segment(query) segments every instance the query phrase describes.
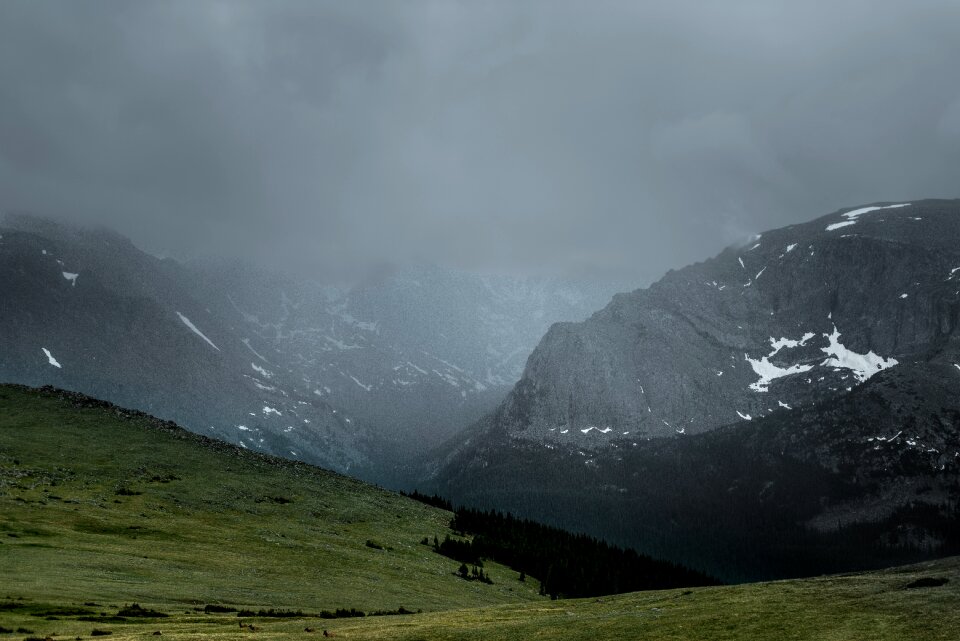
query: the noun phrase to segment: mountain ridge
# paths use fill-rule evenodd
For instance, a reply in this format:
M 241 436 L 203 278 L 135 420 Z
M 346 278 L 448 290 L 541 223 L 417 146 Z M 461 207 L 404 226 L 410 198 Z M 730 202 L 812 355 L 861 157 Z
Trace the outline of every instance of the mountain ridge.
M 617 295 L 607 307 L 580 324 L 555 324 L 529 359 L 524 376 L 500 407 L 432 457 L 424 486 L 466 504 L 492 505 L 600 536 L 735 580 L 795 576 L 798 572 L 852 569 L 951 552 L 958 543 L 949 533 L 958 521 L 960 404 L 952 390 L 960 388 L 960 268 L 960 201 L 917 201 L 907 206 L 883 208 L 887 203 L 836 212 L 801 225 L 769 231 L 745 245 L 667 275 L 648 289 Z M 718 557 L 738 560 L 718 568 Z
M 169 418 L 197 431 L 251 448 L 309 461 L 395 486 L 410 455 L 433 445 L 496 406 L 520 371 L 519 365 L 550 319 L 583 317 L 605 297 L 603 288 L 551 279 L 489 277 L 425 267 L 396 271 L 352 289 L 333 288 L 305 278 L 281 274 L 233 260 L 181 262 L 147 255 L 115 231 L 85 228 L 27 215 L 10 215 L 0 226 L 0 295 L 6 303 L 0 310 L 0 380 L 70 388 Z
M 845 220 L 842 212 L 760 235 L 751 247 L 729 248 L 713 258 L 667 274 L 649 288 L 614 296 L 610 304 L 583 322 L 554 324 L 529 358 L 524 376 L 507 406 L 523 395 L 541 398 L 524 405 L 530 421 L 517 420 L 520 431 L 535 431 L 537 439 L 556 438 L 565 429 L 571 434 L 592 427 L 618 434 L 627 428 L 641 436 L 663 436 L 678 432 L 694 433 L 778 407 L 776 401 L 792 405 L 862 380 L 876 372 L 864 368 L 890 365 L 892 356 L 925 350 L 930 341 L 951 333 L 957 326 L 960 250 L 943 238 L 960 238 L 960 216 L 955 216 L 957 201 L 927 201 L 896 210 L 898 218 L 889 220 L 859 216 L 839 234 L 825 231 L 830 220 Z M 897 292 L 881 302 L 858 293 L 860 283 L 829 270 L 849 263 L 849 256 L 870 257 L 881 271 L 860 275 Z M 922 256 L 904 255 L 903 226 L 920 224 L 925 214 L 938 229 L 916 236 L 912 246 L 924 248 Z M 795 386 L 797 375 L 826 365 L 827 371 L 816 371 L 815 393 L 809 396 Z M 890 331 L 883 307 L 900 305 L 899 326 Z M 873 326 L 861 327 L 862 319 L 872 319 Z M 713 408 L 720 399 L 723 413 Z M 800 357 L 786 360 L 788 352 Z

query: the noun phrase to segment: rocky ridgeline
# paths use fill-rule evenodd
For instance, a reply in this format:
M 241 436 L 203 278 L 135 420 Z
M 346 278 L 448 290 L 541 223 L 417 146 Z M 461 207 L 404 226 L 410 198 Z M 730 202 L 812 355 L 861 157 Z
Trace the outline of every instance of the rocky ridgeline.
M 883 369 L 939 351 L 957 329 L 960 295 L 960 203 L 952 201 L 921 201 L 908 204 L 884 205 L 837 213 L 806 223 L 764 233 L 742 247 L 728 249 L 715 258 L 670 273 L 649 288 L 615 296 L 612 303 L 583 323 L 556 323 L 531 356 L 524 375 L 499 412 L 498 427 L 517 436 L 538 441 L 597 446 L 617 440 L 697 433 L 806 405 L 847 392 Z M 945 351 L 940 357 L 948 362 L 954 355 Z
M 859 208 L 767 233 L 710 260 L 670 273 L 648 289 L 620 295 L 586 322 L 555 325 L 532 355 L 522 379 L 500 407 L 436 455 L 421 486 L 461 503 L 500 509 L 599 536 L 736 580 L 779 577 L 888 565 L 895 562 L 960 552 L 960 205 L 958 201 L 921 201 Z
M 16 215 L 0 223 L 0 381 L 75 390 L 176 421 L 194 431 L 254 450 L 307 461 L 381 482 L 391 482 L 390 470 L 494 408 L 521 374 L 523 362 L 552 320 L 583 318 L 610 298 L 610 290 L 544 279 L 484 277 L 432 268 L 411 269 L 382 275 L 350 290 L 340 290 L 233 261 L 183 263 L 144 254 L 125 238 L 110 231 L 76 228 L 35 217 Z

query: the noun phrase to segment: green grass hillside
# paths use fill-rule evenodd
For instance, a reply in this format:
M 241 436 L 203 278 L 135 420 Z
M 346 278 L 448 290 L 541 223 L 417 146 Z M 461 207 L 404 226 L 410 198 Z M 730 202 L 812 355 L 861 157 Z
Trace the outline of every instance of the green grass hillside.
M 169 424 L 67 394 L 0 386 L 0 641 L 118 639 L 228 640 L 246 636 L 263 641 L 292 641 L 321 636 L 325 629 L 338 638 L 416 640 L 712 640 L 955 640 L 960 629 L 960 558 L 872 573 L 735 586 L 654 591 L 588 599 L 548 601 L 536 596 L 538 586 L 510 569 L 487 563 L 493 586 L 454 577 L 457 564 L 418 543 L 425 535 L 446 535 L 451 514 L 317 468 L 267 457 L 190 434 Z M 324 609 L 396 610 L 401 606 L 424 614 L 328 619 L 316 616 Z M 261 616 L 256 610 L 302 610 L 291 617 Z M 252 614 L 208 611 L 215 604 L 256 612 Z
M 58 603 L 140 603 L 166 608 L 222 603 L 254 609 L 284 608 L 313 612 L 340 608 L 433 610 L 540 599 L 535 582 L 518 582 L 516 572 L 491 563 L 487 568 L 494 585 L 465 581 L 453 575 L 459 564 L 419 544 L 423 536 L 448 533 L 451 514 L 377 488 L 309 465 L 275 459 L 197 436 L 155 419 L 86 401 L 83 397 L 4 386 L 0 388 L 0 595 Z

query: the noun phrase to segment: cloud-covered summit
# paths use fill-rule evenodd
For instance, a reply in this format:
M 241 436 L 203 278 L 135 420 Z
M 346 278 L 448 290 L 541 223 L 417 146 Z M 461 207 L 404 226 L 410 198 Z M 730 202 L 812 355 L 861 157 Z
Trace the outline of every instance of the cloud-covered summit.
M 0 4 L 0 207 L 107 222 L 152 251 L 240 254 L 278 265 L 324 272 L 360 269 L 376 262 L 418 260 L 472 269 L 571 272 L 592 269 L 646 278 L 704 256 L 751 232 L 804 220 L 840 207 L 885 200 L 956 196 L 960 171 L 960 89 L 954 66 L 960 55 L 960 7 L 954 2 L 845 1 L 836 3 L 568 2 L 230 2 L 186 0 L 158 3 L 97 0 L 83 3 L 9 0 Z

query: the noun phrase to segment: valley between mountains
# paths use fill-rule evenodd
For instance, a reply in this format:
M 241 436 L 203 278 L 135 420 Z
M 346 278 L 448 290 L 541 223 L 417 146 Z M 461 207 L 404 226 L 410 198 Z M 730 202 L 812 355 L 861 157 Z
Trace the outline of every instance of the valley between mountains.
M 77 227 L 29 215 L 9 215 L 0 225 L 0 299 L 0 381 L 68 388 L 174 420 L 191 430 L 248 448 L 315 464 L 394 486 L 413 455 L 431 449 L 494 408 L 521 374 L 526 357 L 552 322 L 585 318 L 616 291 L 614 284 L 472 274 L 425 266 L 383 271 L 347 288 L 274 273 L 238 261 L 208 260 L 185 264 L 148 255 L 113 231 Z
M 479 276 L 427 267 L 390 271 L 348 288 L 337 288 L 230 262 L 183 263 L 146 254 L 112 231 L 76 228 L 30 216 L 10 216 L 0 227 L 0 383 L 3 435 L 0 447 L 1 554 L 0 627 L 22 637 L 87 638 L 95 628 L 122 639 L 155 633 L 185 639 L 242 634 L 284 638 L 330 631 L 348 638 L 738 638 L 946 638 L 956 622 L 960 523 L 960 200 L 867 203 L 763 234 L 628 293 L 616 284 Z M 625 553 L 655 581 L 627 595 L 615 585 L 584 600 L 571 600 L 567 581 L 596 553 L 598 560 Z M 458 531 L 442 497 L 458 507 L 497 511 L 576 533 L 571 535 L 523 521 L 521 541 L 494 541 L 484 532 Z M 351 478 L 432 495 L 431 506 Z M 540 551 L 528 543 L 533 531 L 546 533 Z

